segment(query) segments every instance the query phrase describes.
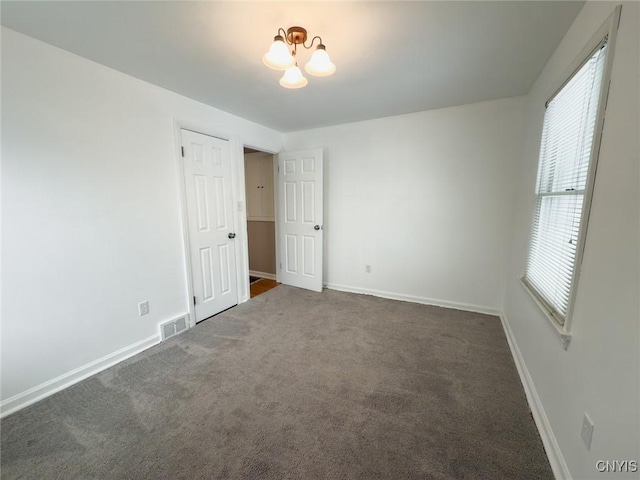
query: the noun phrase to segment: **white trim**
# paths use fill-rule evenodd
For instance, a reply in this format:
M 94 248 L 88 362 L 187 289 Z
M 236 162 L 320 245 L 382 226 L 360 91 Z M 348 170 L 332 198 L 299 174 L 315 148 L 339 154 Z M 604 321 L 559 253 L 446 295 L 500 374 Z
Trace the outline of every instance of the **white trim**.
M 282 227 L 279 218 L 280 217 L 279 212 L 280 207 L 279 198 L 280 194 L 279 190 L 280 178 L 279 179 L 280 171 L 280 165 L 279 152 L 274 155 L 273 167 L 274 173 L 273 177 L 274 181 L 273 189 L 274 193 L 274 211 L 275 223 L 274 227 L 275 239 L 275 244 L 276 276 L 275 280 L 281 284 L 281 262 L 280 247 L 281 249 L 280 234 Z
M 522 275 L 518 280 L 525 290 L 540 309 L 547 320 L 547 322 L 560 341 L 564 349 L 567 350 L 571 341 L 572 335 L 566 328 L 565 326 L 560 325 L 551 312 L 546 304 L 539 299 L 537 294 L 526 282 Z
M 247 219 L 246 221 L 247 206 L 244 153 L 244 143 L 238 138 L 234 145 L 237 151 L 237 161 L 234 167 L 234 172 L 237 177 L 235 187 L 237 191 L 234 207 L 234 211 L 237 218 L 237 226 L 235 232 L 240 235 L 236 237 L 238 240 L 236 244 L 237 270 L 238 300 L 238 304 L 244 303 L 250 299 L 250 291 L 248 274 L 249 268 L 249 253 Z
M 342 291 L 346 292 L 370 295 L 383 298 L 441 307 L 486 314 L 500 316 L 500 310 L 491 307 L 465 303 L 452 301 L 438 300 L 430 298 L 376 290 L 344 285 L 330 283 L 326 283 L 325 287 L 332 290 Z
M 622 5 L 617 5 L 611 14 L 592 38 L 593 43 L 599 38 L 607 37 L 607 49 L 597 112 L 594 134 L 587 175 L 586 192 L 583 199 L 583 204 L 578 237 L 578 245 L 575 253 L 576 257 L 571 284 L 571 290 L 569 296 L 569 303 L 564 324 L 565 331 L 570 333 L 573 319 L 573 312 L 575 305 L 585 246 L 596 175 L 602 137 L 611 81 L 614 57 Z
M 603 23 L 574 60 L 561 80 L 548 96 L 547 104 L 572 78 L 599 46 L 606 40 L 607 48 L 605 63 L 599 96 L 599 102 L 595 124 L 583 203 L 576 250 L 568 300 L 568 304 L 563 325 L 559 328 L 554 319 L 550 320 L 565 349 L 568 348 L 575 304 L 586 240 L 597 167 L 611 80 L 616 41 L 620 20 L 622 5 L 617 5 L 610 16 Z M 542 310 L 549 321 L 550 312 L 546 305 L 529 286 L 522 282 L 526 289 L 531 295 L 535 302 Z M 531 234 L 536 215 L 534 210 L 530 223 L 529 244 L 527 254 L 531 251 Z M 541 142 L 538 152 L 540 153 Z M 538 169 L 540 163 L 538 158 Z
M 26 407 L 55 393 L 71 386 L 110 367 L 127 359 L 161 342 L 160 334 L 156 334 L 91 362 L 11 397 L 5 400 L 0 403 L 0 418 Z
M 612 40 L 615 45 L 615 37 L 617 37 L 617 31 L 619 27 L 621 11 L 622 5 L 616 5 L 611 13 L 603 23 L 599 26 L 597 30 L 574 58 L 557 81 L 553 83 L 545 96 L 547 104 L 564 87 L 573 76 L 585 63 L 591 53 L 594 53 L 598 46 L 608 36 L 608 42 L 610 47 Z M 602 85 L 604 85 L 604 76 L 603 81 Z
M 251 270 L 249 270 L 249 275 L 252 276 L 263 278 L 265 279 L 276 280 L 276 274 Z
M 186 289 L 186 298 L 187 310 L 190 322 L 190 327 L 194 327 L 196 319 L 195 308 L 193 301 L 194 294 L 190 253 L 190 243 L 188 229 L 188 221 L 186 193 L 182 152 L 182 129 L 186 127 L 187 123 L 174 118 L 173 120 L 174 132 L 174 140 L 176 164 L 176 175 L 180 208 L 180 219 L 183 237 L 183 248 L 185 267 Z
M 523 357 L 516 341 L 508 320 L 504 313 L 500 313 L 500 317 L 502 324 L 520 379 L 525 391 L 526 397 L 543 444 L 554 475 L 557 480 L 572 480 L 571 475 L 554 434 L 550 423 L 536 390 L 535 385 L 530 375 Z

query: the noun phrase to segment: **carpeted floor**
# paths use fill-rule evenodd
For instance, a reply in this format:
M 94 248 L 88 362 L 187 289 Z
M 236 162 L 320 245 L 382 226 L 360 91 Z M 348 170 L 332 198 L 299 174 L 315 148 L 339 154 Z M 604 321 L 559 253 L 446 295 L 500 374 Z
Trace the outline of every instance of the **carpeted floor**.
M 538 479 L 553 478 L 497 317 L 331 291 L 316 294 L 282 285 L 135 357 L 4 419 L 1 424 L 1 455 L 2 479 L 189 479 Z

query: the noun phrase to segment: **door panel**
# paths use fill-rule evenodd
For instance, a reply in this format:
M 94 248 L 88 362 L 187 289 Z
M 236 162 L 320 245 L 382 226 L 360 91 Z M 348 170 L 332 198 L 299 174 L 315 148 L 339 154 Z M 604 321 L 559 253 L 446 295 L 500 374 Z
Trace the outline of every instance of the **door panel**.
M 322 291 L 323 239 L 322 221 L 323 217 L 323 202 L 322 149 L 293 152 L 283 152 L 278 157 L 278 193 L 279 197 L 278 208 L 280 261 L 279 272 L 279 279 L 282 283 L 316 291 Z
M 198 224 L 198 231 L 205 231 L 209 229 L 208 221 L 209 217 L 207 204 L 206 200 L 207 196 L 206 188 L 206 177 L 203 175 L 194 175 L 195 197 L 197 214 Z
M 286 266 L 285 271 L 288 273 L 297 274 L 297 236 L 288 234 L 286 236 Z
M 183 161 L 190 251 L 194 294 L 196 298 L 195 311 L 196 323 L 237 304 L 237 278 L 234 240 L 229 238 L 229 234 L 233 233 L 232 226 L 233 213 L 232 204 L 230 147 L 227 141 L 185 130 L 182 130 Z
M 315 271 L 315 257 L 314 253 L 315 249 L 315 238 L 311 236 L 305 235 L 303 238 L 303 245 L 304 251 L 302 256 L 304 264 L 303 267 L 303 274 L 309 276 L 314 276 L 316 272 Z
M 285 184 L 285 221 L 289 223 L 296 222 L 296 215 L 297 211 L 296 206 L 296 183 L 294 182 L 286 181 Z
M 202 296 L 203 300 L 208 300 L 214 297 L 214 290 L 213 265 L 211 251 L 210 247 L 200 248 L 200 264 L 202 279 Z
M 229 244 L 225 245 L 220 245 L 219 248 L 220 272 L 220 277 L 221 293 L 226 294 L 230 291 L 231 287 L 231 276 L 230 269 L 231 261 L 229 249 Z

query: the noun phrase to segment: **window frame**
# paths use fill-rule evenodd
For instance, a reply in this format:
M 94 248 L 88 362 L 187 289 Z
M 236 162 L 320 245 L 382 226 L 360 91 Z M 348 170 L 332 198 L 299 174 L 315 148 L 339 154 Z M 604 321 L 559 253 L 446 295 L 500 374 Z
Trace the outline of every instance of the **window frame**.
M 571 330 L 574 309 L 585 246 L 598 161 L 604 126 L 605 115 L 608 99 L 617 32 L 620 20 L 621 7 L 619 4 L 607 19 L 592 37 L 572 63 L 567 71 L 562 77 L 562 81 L 556 85 L 551 94 L 546 96 L 545 108 L 595 53 L 605 41 L 607 48 L 594 130 L 594 134 L 583 200 L 575 259 L 570 285 L 569 298 L 567 310 L 563 324 L 558 321 L 555 311 L 527 281 L 525 277 L 526 270 L 520 275 L 520 282 L 531 296 L 535 303 L 542 311 L 548 323 L 556 334 L 564 349 L 568 348 L 572 335 Z M 534 208 L 529 224 L 529 240 L 526 252 L 528 265 L 528 258 L 531 247 L 531 236 L 535 219 L 536 212 Z M 540 167 L 540 153 L 542 149 L 542 137 L 544 130 L 544 115 L 538 151 L 538 171 Z M 535 199 L 537 200 L 539 195 L 536 188 Z M 536 186 L 539 178 L 536 174 Z

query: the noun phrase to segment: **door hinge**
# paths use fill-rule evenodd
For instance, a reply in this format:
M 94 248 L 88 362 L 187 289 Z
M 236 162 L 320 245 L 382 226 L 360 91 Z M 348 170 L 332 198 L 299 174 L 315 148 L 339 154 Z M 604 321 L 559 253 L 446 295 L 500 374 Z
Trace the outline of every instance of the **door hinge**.
M 184 157 L 185 155 L 184 151 L 184 147 L 182 145 L 181 148 L 181 156 Z
M 279 266 L 280 269 L 282 269 L 282 263 L 280 263 Z
M 193 304 L 196 305 L 196 296 L 193 296 Z
M 280 171 L 280 167 L 278 164 L 277 168 L 278 174 Z

